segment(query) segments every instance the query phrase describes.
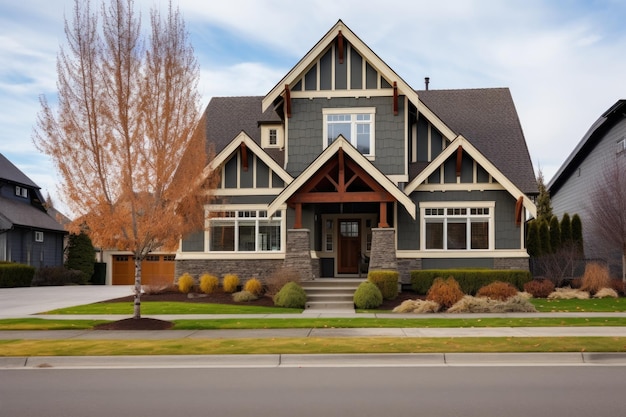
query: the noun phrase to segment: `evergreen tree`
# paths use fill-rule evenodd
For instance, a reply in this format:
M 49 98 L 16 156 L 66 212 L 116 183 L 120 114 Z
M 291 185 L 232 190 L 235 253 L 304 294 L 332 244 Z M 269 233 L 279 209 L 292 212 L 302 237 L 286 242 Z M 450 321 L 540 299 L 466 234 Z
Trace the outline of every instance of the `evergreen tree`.
M 551 249 L 552 253 L 556 253 L 561 246 L 561 234 L 560 225 L 557 216 L 552 216 L 549 226 L 550 232 L 550 241 Z
M 544 254 L 548 254 L 552 253 L 550 238 L 550 234 L 548 222 L 545 220 L 541 220 L 539 223 L 539 234 L 541 247 L 541 251 L 542 255 Z
M 563 217 L 561 221 L 561 244 L 564 245 L 568 244 L 572 242 L 572 229 L 570 217 L 568 213 L 564 213 Z
M 544 220 L 549 223 L 553 215 L 552 210 L 551 199 L 548 191 L 545 185 L 544 180 L 543 174 L 541 170 L 539 170 L 537 181 L 538 188 L 539 192 L 537 199 L 537 219 L 540 221 Z
M 526 245 L 528 254 L 532 257 L 537 257 L 541 256 L 541 245 L 539 233 L 539 223 L 536 219 L 529 222 L 528 225 L 527 240 Z
M 576 246 L 579 252 L 579 257 L 584 257 L 583 237 L 582 230 L 582 222 L 580 217 L 577 213 L 572 216 L 571 224 L 572 236 L 572 240 Z
M 68 269 L 81 271 L 83 274 L 85 283 L 86 282 L 91 279 L 94 272 L 95 252 L 92 242 L 88 235 L 81 231 L 79 234 L 70 234 L 68 243 L 66 267 Z

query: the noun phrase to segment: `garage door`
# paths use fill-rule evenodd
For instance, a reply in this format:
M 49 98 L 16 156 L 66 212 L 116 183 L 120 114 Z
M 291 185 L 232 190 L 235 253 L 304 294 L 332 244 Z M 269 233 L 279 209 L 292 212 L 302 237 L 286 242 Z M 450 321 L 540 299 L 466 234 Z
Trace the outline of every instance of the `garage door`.
M 173 283 L 174 279 L 175 261 L 175 255 L 147 255 L 142 264 L 142 285 L 160 285 Z M 114 255 L 112 261 L 112 281 L 113 285 L 134 285 L 134 258 L 130 255 Z

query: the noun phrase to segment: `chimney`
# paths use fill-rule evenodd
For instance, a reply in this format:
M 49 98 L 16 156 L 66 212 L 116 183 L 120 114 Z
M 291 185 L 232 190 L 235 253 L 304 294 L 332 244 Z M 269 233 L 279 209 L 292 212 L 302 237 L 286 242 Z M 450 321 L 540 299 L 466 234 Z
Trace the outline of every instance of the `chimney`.
M 429 89 L 429 85 L 430 79 L 429 77 L 425 77 L 425 90 L 428 91 Z

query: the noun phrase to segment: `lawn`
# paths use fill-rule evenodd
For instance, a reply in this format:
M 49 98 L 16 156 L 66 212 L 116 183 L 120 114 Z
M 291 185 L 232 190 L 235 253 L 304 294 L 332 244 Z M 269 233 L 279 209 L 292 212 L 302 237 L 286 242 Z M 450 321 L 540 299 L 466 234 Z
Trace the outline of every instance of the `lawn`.
M 626 298 L 604 298 L 602 299 L 597 299 L 577 300 L 575 299 L 569 300 L 530 299 L 532 303 L 539 312 L 622 312 L 626 311 Z
M 242 304 L 189 303 L 184 302 L 146 301 L 141 303 L 141 315 L 195 314 L 300 314 L 303 309 L 292 309 L 277 307 L 254 306 Z M 133 306 L 132 302 L 103 302 L 59 309 L 40 314 L 94 315 L 133 315 Z

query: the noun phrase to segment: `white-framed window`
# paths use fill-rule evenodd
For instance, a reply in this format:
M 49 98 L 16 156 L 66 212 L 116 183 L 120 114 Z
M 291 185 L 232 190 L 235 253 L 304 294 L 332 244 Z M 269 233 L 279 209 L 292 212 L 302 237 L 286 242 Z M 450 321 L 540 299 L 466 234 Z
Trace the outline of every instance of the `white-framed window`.
M 44 240 L 44 233 L 41 231 L 35 231 L 35 242 L 43 242 Z
M 360 153 L 366 156 L 374 156 L 375 152 L 375 117 L 376 109 L 372 107 L 364 108 L 329 108 L 323 109 L 324 126 L 323 131 L 323 145 L 325 149 L 328 146 L 340 135 L 344 136 Z
M 272 146 L 276 146 L 277 144 L 277 129 L 269 129 L 269 145 Z
M 420 204 L 421 224 L 421 247 L 425 250 L 465 251 L 470 250 L 494 250 L 494 218 L 495 202 L 489 202 L 425 202 Z
M 15 188 L 15 195 L 20 197 L 27 198 L 28 198 L 28 189 L 23 187 L 17 186 Z
M 280 125 L 276 125 L 273 124 L 269 125 L 261 125 L 262 144 L 261 144 L 263 148 L 282 148 L 284 145 L 284 138 L 283 127 Z
M 231 210 L 229 211 L 209 211 L 208 246 L 208 252 L 257 252 L 282 251 L 282 212 L 278 211 L 270 218 L 265 210 Z
M 626 137 L 622 137 L 617 143 L 617 148 L 616 153 L 618 154 L 625 153 L 626 151 Z

